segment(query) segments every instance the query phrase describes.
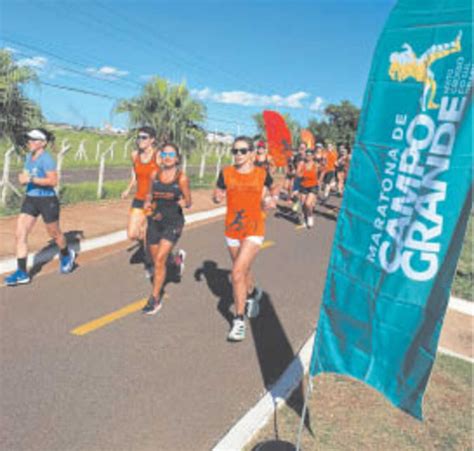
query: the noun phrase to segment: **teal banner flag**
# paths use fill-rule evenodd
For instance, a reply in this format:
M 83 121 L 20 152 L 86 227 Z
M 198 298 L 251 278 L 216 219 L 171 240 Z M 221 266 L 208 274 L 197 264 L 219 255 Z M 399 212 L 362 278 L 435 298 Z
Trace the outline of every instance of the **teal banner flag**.
M 434 361 L 455 270 L 471 209 L 472 193 L 472 78 L 472 0 L 400 0 L 391 12 L 376 48 L 366 89 L 351 166 L 334 238 L 310 369 L 311 375 L 327 372 L 344 374 L 359 379 L 382 393 L 396 406 L 417 418 L 422 419 L 422 400 Z

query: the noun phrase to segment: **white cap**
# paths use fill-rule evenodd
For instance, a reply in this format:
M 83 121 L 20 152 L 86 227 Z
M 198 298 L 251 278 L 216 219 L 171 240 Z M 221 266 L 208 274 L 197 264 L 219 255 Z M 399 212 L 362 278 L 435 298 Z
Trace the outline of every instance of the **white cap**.
M 47 141 L 47 137 L 44 132 L 41 131 L 37 129 L 32 129 L 34 130 L 29 131 L 26 136 L 29 138 L 36 140 L 40 140 Z

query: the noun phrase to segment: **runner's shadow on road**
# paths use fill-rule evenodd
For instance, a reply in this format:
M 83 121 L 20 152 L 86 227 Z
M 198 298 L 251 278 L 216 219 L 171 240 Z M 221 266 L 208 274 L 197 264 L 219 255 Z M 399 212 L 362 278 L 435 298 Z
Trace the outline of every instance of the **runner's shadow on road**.
M 230 309 L 233 304 L 233 297 L 232 286 L 230 280 L 230 270 L 219 268 L 216 262 L 209 260 L 203 262 L 202 266 L 195 271 L 194 276 L 195 280 L 199 282 L 204 277 L 210 290 L 215 297 L 219 299 L 217 309 L 230 326 L 232 325 L 233 315 Z
M 269 295 L 264 291 L 260 304 L 260 313 L 258 317 L 250 320 L 251 330 L 263 381 L 265 387 L 271 394 L 275 404 L 274 415 L 274 430 L 276 438 L 278 439 L 278 427 L 276 401 L 279 398 L 284 396 L 275 385 L 278 380 L 293 361 L 296 356 L 292 346 L 287 336 Z M 299 416 L 301 416 L 304 402 L 304 391 L 302 382 L 301 382 L 287 401 L 287 405 Z M 314 435 L 312 431 L 309 412 L 308 411 L 305 420 L 305 425 L 309 432 Z M 300 362 L 298 361 L 296 370 L 303 374 L 304 370 Z
M 32 267 L 29 272 L 30 277 L 33 278 L 40 273 L 43 267 L 48 263 L 53 260 L 55 256 L 60 252 L 54 240 L 51 239 L 45 247 L 44 247 L 34 255 Z M 72 230 L 64 233 L 68 246 L 73 249 L 78 253 L 80 250 L 80 243 L 84 236 L 84 232 L 81 230 Z M 79 266 L 75 263 L 73 271 Z
M 298 225 L 299 223 L 299 219 L 297 213 L 293 212 L 292 208 L 291 208 L 287 206 L 277 205 L 277 210 L 274 215 L 274 217 L 278 218 L 282 218 L 293 224 Z

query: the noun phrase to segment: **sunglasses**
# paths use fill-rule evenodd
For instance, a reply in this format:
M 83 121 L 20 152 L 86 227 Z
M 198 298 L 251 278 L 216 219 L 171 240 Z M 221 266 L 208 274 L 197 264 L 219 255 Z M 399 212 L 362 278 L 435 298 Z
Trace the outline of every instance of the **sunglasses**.
M 163 151 L 162 150 L 161 155 L 164 158 L 172 158 L 176 157 L 176 152 L 172 151 L 167 151 L 169 152 Z
M 145 140 L 150 139 L 150 136 L 148 135 L 138 135 L 137 138 L 137 140 Z
M 242 148 L 232 148 L 231 151 L 233 155 L 236 155 L 240 153 L 240 154 L 245 155 L 250 151 L 250 148 L 246 147 Z

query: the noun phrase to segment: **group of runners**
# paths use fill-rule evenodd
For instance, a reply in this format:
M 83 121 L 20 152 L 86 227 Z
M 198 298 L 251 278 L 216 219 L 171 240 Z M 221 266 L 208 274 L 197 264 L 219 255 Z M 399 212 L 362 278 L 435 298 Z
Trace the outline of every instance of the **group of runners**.
M 174 265 L 181 277 L 186 253 L 182 250 L 172 253 L 185 227 L 183 209 L 191 208 L 192 200 L 189 179 L 180 169 L 180 150 L 174 143 L 158 144 L 155 128 L 145 126 L 138 129 L 136 139 L 136 149 L 131 156 L 133 168 L 131 180 L 121 198 L 126 198 L 134 190 L 128 221 L 128 238 L 137 241 L 142 248 L 147 271 L 152 280 L 152 290 L 142 313 L 155 315 L 163 306 L 163 287 L 169 265 Z M 246 136 L 238 136 L 234 141 L 231 150 L 234 162 L 220 171 L 212 197 L 216 205 L 226 200 L 227 208 L 225 220 L 225 241 L 232 263 L 231 278 L 234 302 L 234 317 L 227 337 L 229 341 L 243 341 L 246 333 L 245 316 L 252 318 L 259 314 L 259 305 L 263 292 L 256 284 L 251 269 L 264 241 L 266 211 L 275 208 L 281 193 L 274 181 L 275 166 L 263 141 L 256 142 Z M 54 137 L 47 130 L 39 128 L 30 131 L 26 136 L 28 153 L 23 172 L 19 174 L 19 182 L 26 186 L 26 193 L 17 222 L 16 239 L 17 270 L 5 278 L 5 284 L 10 286 L 29 283 L 30 279 L 27 269 L 27 238 L 40 214 L 47 230 L 60 249 L 60 271 L 69 274 L 75 266 L 75 252 L 68 245 L 59 225 L 60 205 L 54 189 L 57 183 L 56 164 L 46 148 Z M 318 189 L 322 200 L 326 199 L 333 185 L 337 186 L 338 192 L 342 194 L 344 170 L 348 164 L 348 154 L 341 148 L 339 156 L 333 147 L 310 149 L 303 143 L 287 164 L 285 185 L 287 198 L 303 206 L 307 227 L 313 226 L 312 216 Z
M 303 141 L 299 146 L 298 151 L 287 160 L 285 187 L 288 198 L 293 202 L 292 208 L 294 212 L 298 214 L 298 221 L 310 228 L 314 226 L 314 212 L 318 198 L 321 203 L 326 203 L 332 191 L 336 191 L 337 195 L 341 197 L 343 193 L 351 156 L 346 147 L 341 145 L 338 151 L 332 143 L 328 143 L 326 149 L 320 143 L 316 144 L 314 149 L 309 148 Z

